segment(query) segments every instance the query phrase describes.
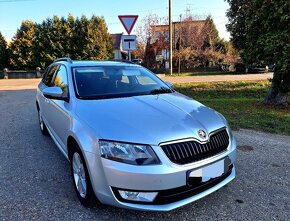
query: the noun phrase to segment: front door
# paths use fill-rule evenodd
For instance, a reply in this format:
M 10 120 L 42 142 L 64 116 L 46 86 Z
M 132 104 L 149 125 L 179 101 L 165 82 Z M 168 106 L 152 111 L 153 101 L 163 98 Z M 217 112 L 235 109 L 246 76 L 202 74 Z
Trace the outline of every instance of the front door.
M 66 142 L 70 125 L 70 119 L 69 114 L 71 106 L 68 100 L 61 100 L 49 99 L 49 105 L 47 105 L 47 112 L 46 116 L 49 123 L 50 128 L 53 135 L 56 140 L 60 145 L 64 152 L 67 153 Z M 59 68 L 56 72 L 55 76 L 53 80 L 52 86 L 59 87 L 62 89 L 64 98 L 68 98 L 69 97 L 68 86 L 68 79 L 66 67 L 62 65 L 61 64 Z

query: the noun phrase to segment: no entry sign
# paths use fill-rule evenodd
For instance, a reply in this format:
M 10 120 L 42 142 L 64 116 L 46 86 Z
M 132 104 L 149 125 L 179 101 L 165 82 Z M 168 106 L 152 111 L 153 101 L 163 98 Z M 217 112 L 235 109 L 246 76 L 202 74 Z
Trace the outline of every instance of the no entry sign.
M 121 15 L 119 16 L 118 16 L 127 33 L 129 34 L 127 35 L 130 35 L 133 28 L 138 18 L 138 15 Z

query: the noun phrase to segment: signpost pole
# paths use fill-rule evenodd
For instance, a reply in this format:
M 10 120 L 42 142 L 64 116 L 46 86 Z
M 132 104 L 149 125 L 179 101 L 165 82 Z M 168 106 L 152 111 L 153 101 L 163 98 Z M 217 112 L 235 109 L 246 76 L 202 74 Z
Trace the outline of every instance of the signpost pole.
M 131 53 L 132 52 L 128 51 L 128 58 L 130 62 L 131 60 Z

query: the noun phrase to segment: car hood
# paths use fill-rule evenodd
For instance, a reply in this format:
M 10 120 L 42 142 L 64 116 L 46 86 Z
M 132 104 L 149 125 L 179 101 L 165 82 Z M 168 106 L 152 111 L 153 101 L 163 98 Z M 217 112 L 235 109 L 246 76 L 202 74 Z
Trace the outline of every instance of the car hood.
M 190 98 L 176 92 L 175 93 L 155 95 L 138 96 L 132 97 L 97 100 L 79 100 L 76 107 L 76 112 L 77 116 L 96 132 L 103 139 L 118 141 L 157 145 L 163 142 L 187 138 L 195 138 L 200 139 L 197 131 L 201 129 L 208 133 L 226 126 L 222 118 L 213 110 Z

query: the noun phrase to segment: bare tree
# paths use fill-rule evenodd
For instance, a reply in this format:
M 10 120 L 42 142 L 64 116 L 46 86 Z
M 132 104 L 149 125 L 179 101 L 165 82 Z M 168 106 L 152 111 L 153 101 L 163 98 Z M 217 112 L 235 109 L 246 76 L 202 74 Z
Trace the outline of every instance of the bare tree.
M 137 40 L 141 46 L 142 45 L 145 48 L 149 39 L 151 39 L 153 35 L 152 30 L 152 26 L 160 23 L 160 19 L 157 14 L 149 14 L 140 21 L 139 22 L 137 28 L 136 27 Z

